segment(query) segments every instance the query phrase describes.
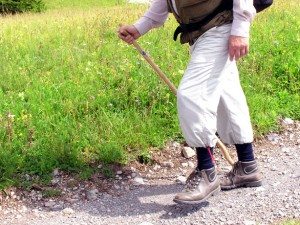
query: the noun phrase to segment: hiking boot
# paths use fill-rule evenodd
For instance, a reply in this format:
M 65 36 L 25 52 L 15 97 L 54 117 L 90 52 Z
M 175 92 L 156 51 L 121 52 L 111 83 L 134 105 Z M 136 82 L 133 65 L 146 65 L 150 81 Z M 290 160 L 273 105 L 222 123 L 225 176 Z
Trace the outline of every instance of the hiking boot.
M 215 167 L 212 167 L 214 168 L 199 171 L 201 170 L 196 169 L 195 171 L 191 173 L 187 180 L 186 185 L 183 192 L 182 193 L 178 193 L 173 200 L 174 202 L 178 203 L 195 204 L 203 202 L 211 196 L 217 194 L 220 190 L 220 184 L 219 179 L 217 175 Z
M 262 177 L 260 173 L 259 172 L 258 167 L 256 161 L 244 162 L 240 162 L 240 161 L 235 163 L 232 170 L 223 177 L 221 179 L 221 189 L 224 190 L 229 190 L 234 188 L 243 187 L 257 187 L 262 185 Z

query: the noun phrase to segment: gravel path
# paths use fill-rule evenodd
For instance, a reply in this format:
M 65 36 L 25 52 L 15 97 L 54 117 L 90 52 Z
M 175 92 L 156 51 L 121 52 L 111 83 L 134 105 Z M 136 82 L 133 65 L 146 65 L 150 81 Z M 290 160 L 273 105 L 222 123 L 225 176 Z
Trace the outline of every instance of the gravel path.
M 172 202 L 173 195 L 183 187 L 173 179 L 163 179 L 145 180 L 146 185 L 140 185 L 123 192 L 119 197 L 100 192 L 94 200 L 81 200 L 69 205 L 51 209 L 43 206 L 32 206 L 21 201 L 13 207 L 8 206 L 0 206 L 0 213 L 1 225 L 59 225 L 63 224 L 72 225 L 167 225 L 225 224 L 241 224 L 245 225 L 264 224 L 274 224 L 283 219 L 290 218 L 300 219 L 300 122 L 289 125 L 286 131 L 280 134 L 270 134 L 263 140 L 256 143 L 257 156 L 261 170 L 265 178 L 263 186 L 256 188 L 245 188 L 222 192 L 218 195 L 211 198 L 207 202 L 200 205 L 189 206 L 185 205 L 178 205 Z M 219 170 L 225 170 L 229 167 L 221 160 Z

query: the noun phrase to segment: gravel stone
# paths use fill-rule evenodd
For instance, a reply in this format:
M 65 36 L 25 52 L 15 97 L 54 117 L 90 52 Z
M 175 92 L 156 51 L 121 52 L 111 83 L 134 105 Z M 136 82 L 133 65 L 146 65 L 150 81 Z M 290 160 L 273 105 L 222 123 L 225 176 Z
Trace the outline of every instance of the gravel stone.
M 283 121 L 284 124 L 289 125 L 291 125 L 295 122 L 290 118 L 285 118 Z
M 64 209 L 62 208 L 64 208 L 62 204 L 57 204 L 50 208 L 52 211 L 60 211 Z
M 195 166 L 195 164 L 191 161 L 189 161 L 188 164 L 190 168 L 194 168 Z
M 86 196 L 89 201 L 92 201 L 97 199 L 99 191 L 97 189 L 93 189 L 89 191 L 87 191 Z
M 157 164 L 155 164 L 155 166 L 153 168 L 154 171 L 159 171 L 157 170 L 161 169 L 161 166 Z
M 48 201 L 50 202 L 46 202 L 45 201 L 44 206 L 47 207 L 51 208 L 55 206 L 57 204 L 53 201 Z
M 242 223 L 245 225 L 256 225 L 256 222 L 254 221 L 246 220 Z
M 194 157 L 196 154 L 195 150 L 189 147 L 184 147 L 182 151 L 183 156 L 188 159 Z
M 174 163 L 170 162 L 163 162 L 161 165 L 164 167 L 173 168 L 174 167 Z
M 182 163 L 181 166 L 185 168 L 189 166 L 189 164 L 187 163 Z
M 186 185 L 186 182 L 187 178 L 183 176 L 178 176 L 176 180 L 177 182 L 184 185 L 185 183 Z
M 54 178 L 51 180 L 51 184 L 54 185 L 58 184 L 60 180 L 59 178 Z
M 280 139 L 278 134 L 274 133 L 270 133 L 272 134 L 267 135 L 267 138 L 269 141 L 278 143 L 279 139 Z
M 64 215 L 69 215 L 74 214 L 74 210 L 70 208 L 66 208 L 62 211 Z
M 173 142 L 172 144 L 172 148 L 173 147 L 176 149 L 180 148 L 180 143 L 176 142 Z
M 57 169 L 54 169 L 53 174 L 54 177 L 59 175 L 59 169 L 55 168 Z
M 143 185 L 145 184 L 144 179 L 141 177 L 135 177 L 133 180 L 133 184 L 136 186 Z

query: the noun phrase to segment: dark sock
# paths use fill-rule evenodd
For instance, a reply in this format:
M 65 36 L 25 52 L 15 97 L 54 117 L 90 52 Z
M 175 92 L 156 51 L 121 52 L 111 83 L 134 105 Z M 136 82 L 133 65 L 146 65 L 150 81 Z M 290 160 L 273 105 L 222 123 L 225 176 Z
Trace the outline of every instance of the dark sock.
M 254 159 L 254 155 L 252 145 L 252 143 L 246 143 L 244 144 L 237 144 L 235 145 L 236 147 L 238 158 L 238 160 L 242 162 L 246 162 L 253 161 Z
M 206 169 L 210 169 L 210 168 L 214 167 L 213 150 L 213 148 L 211 148 L 197 147 L 196 150 L 198 163 L 197 168 L 200 170 Z

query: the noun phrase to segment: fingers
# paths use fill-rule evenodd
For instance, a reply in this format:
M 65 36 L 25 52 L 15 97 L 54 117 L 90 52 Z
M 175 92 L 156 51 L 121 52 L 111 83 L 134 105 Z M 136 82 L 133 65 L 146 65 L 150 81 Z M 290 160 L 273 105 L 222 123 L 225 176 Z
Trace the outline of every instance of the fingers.
M 135 34 L 130 32 L 130 26 L 123 26 L 119 28 L 118 33 L 119 38 L 120 38 L 124 41 L 129 44 L 132 44 L 135 39 Z
M 236 59 L 236 51 L 233 47 L 229 47 L 229 56 L 231 61 L 232 61 Z
M 248 48 L 249 47 L 232 47 L 229 49 L 229 53 L 230 59 L 231 61 L 235 60 L 237 61 L 241 58 L 247 55 L 249 51 Z
M 118 36 L 120 36 L 118 37 L 127 43 L 130 44 L 132 44 L 134 40 L 133 36 L 127 33 L 125 33 L 119 32 Z
M 229 53 L 230 59 L 231 61 L 235 60 L 237 61 L 244 56 L 246 56 L 248 53 L 249 52 L 248 47 L 232 47 L 229 49 Z
M 249 53 L 249 49 L 248 38 L 245 38 L 237 36 L 231 36 L 229 40 L 229 56 L 231 61 L 234 60 L 238 60 L 242 57 L 248 54 Z
M 128 43 L 130 42 L 132 36 L 127 32 L 125 27 L 120 27 L 118 31 L 118 34 L 119 38 L 120 38 L 124 41 Z
M 133 36 L 129 35 L 127 35 L 126 39 L 125 37 L 125 42 L 129 43 L 127 44 L 132 44 L 134 40 L 135 40 Z

